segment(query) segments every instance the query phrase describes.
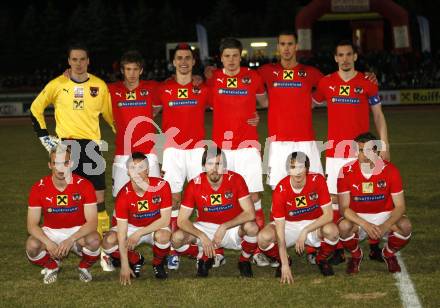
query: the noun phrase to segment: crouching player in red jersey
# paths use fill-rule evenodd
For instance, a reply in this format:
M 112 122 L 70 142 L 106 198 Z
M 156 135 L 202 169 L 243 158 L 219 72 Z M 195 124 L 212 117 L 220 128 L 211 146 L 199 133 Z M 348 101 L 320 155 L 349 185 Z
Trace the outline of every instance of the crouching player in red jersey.
M 72 164 L 70 157 L 70 149 L 60 144 L 50 151 L 49 168 L 53 173 L 41 179 L 33 185 L 29 198 L 27 225 L 29 236 L 26 243 L 26 253 L 31 263 L 43 267 L 42 274 L 44 275 L 43 282 L 47 284 L 56 282 L 61 260 L 67 256 L 71 250 L 82 257 L 78 267 L 80 280 L 86 282 L 92 281 L 92 276 L 88 269 L 99 259 L 100 251 L 100 237 L 97 231 L 97 200 L 93 185 L 87 180 L 71 172 Z M 39 224 L 42 216 L 44 220 L 43 225 Z
M 347 273 L 352 274 L 358 273 L 363 256 L 363 252 L 359 246 L 359 241 L 368 237 L 374 240 L 379 240 L 386 235 L 388 240 L 382 251 L 382 255 L 390 273 L 401 272 L 395 253 L 403 248 L 410 241 L 412 227 L 409 219 L 405 215 L 405 203 L 401 177 L 397 168 L 391 163 L 380 158 L 376 142 L 380 141 L 370 133 L 364 133 L 355 138 L 358 154 L 357 160 L 344 166 L 338 179 L 338 195 L 341 214 L 344 218 L 339 224 L 340 237 L 345 249 L 351 253 L 351 258 L 348 262 Z
M 205 149 L 202 158 L 202 164 L 205 171 L 197 177 L 190 181 L 185 191 L 177 222 L 180 229 L 173 233 L 173 246 L 180 254 L 191 248 L 190 244 L 198 242 L 199 248 L 197 276 L 202 277 L 208 276 L 209 271 L 213 264 L 215 255 L 215 249 L 222 247 L 228 249 L 241 250 L 238 266 L 242 277 L 253 277 L 250 259 L 257 247 L 257 239 L 258 227 L 255 221 L 255 210 L 246 184 L 242 176 L 226 169 L 226 160 L 225 155 L 221 149 L 213 147 Z M 193 223 L 190 218 L 195 208 L 198 215 L 197 220 Z
M 172 203 L 170 185 L 162 179 L 148 176 L 149 168 L 147 155 L 136 151 L 127 162 L 127 168 L 130 180 L 119 192 L 115 204 L 115 211 L 117 226 L 112 228 L 105 236 L 103 242 L 104 252 L 112 257 L 113 264 L 120 262 L 121 269 L 120 274 L 120 281 L 122 285 L 131 284 L 131 277 L 139 277 L 144 261 L 144 257 L 133 249 L 141 243 L 147 243 L 153 246 L 153 257 L 152 264 L 155 277 L 159 279 L 166 279 L 167 275 L 164 266 L 170 247 L 171 232 L 169 228 Z
M 316 262 L 321 272 L 325 276 L 335 275 L 327 259 L 333 252 L 339 236 L 337 227 L 332 221 L 333 216 L 330 196 L 325 179 L 322 175 L 309 172 L 310 161 L 304 152 L 294 152 L 287 158 L 287 167 L 290 175 L 280 181 L 273 192 L 272 207 L 273 222 L 265 227 L 258 235 L 258 244 L 261 250 L 269 257 L 277 260 L 281 263 L 276 272 L 276 277 L 281 277 L 281 283 L 293 283 L 293 277 L 290 267 L 291 260 L 287 253 L 287 248 L 295 245 L 295 249 L 298 254 L 303 254 L 306 245 L 319 248 L 316 258 Z

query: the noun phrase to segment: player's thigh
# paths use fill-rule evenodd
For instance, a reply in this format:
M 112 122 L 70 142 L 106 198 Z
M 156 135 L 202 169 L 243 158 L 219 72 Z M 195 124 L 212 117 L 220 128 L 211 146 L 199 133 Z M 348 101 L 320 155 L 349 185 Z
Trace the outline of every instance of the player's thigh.
M 310 172 L 319 173 L 319 174 L 323 174 L 323 169 L 321 161 L 321 154 L 319 150 L 315 141 L 304 141 L 300 142 L 295 142 L 295 147 L 300 151 L 306 154 L 308 157 L 310 161 Z
M 326 160 L 326 166 L 327 184 L 330 194 L 337 194 L 337 181 L 339 174 L 341 168 L 346 164 L 350 162 L 355 160 L 355 158 L 341 158 L 327 157 Z
M 115 155 L 114 160 L 112 167 L 112 193 L 113 197 L 116 197 L 121 188 L 130 180 L 129 176 L 127 171 L 126 164 L 130 156 L 128 155 Z
M 204 148 L 196 148 L 194 149 L 186 150 L 186 162 L 187 180 L 189 181 L 196 177 L 201 173 L 203 172 L 202 162 L 202 158 L 204 150 Z
M 149 176 L 152 177 L 160 177 L 160 170 L 158 158 L 156 154 L 153 154 L 151 153 L 146 155 L 148 160 L 149 166 Z
M 366 221 L 372 224 L 377 225 L 381 225 L 386 221 L 388 220 L 391 215 L 391 211 L 386 211 L 388 212 L 374 213 L 375 214 L 358 213 L 357 215 Z M 367 232 L 361 227 L 359 227 L 359 240 L 363 240 L 367 238 L 368 236 Z M 386 235 L 383 236 L 386 237 Z
M 242 238 L 239 233 L 239 230 L 240 226 L 236 226 L 227 230 L 221 243 L 221 247 L 228 249 L 237 250 L 241 250 L 241 246 Z
M 153 240 L 156 242 L 162 243 L 169 242 L 171 238 L 172 232 L 171 234 L 171 230 L 169 227 L 165 227 L 153 232 Z
M 153 245 L 154 241 L 153 237 L 153 233 L 149 233 L 149 234 L 144 235 L 141 237 L 136 245 L 137 246 L 143 243 L 150 244 L 148 245 Z M 131 236 L 132 234 L 141 229 L 143 228 L 141 227 L 134 226 L 130 224 L 128 225 L 127 234 L 127 238 Z
M 253 148 L 248 148 L 244 149 L 240 149 L 236 150 L 234 163 L 235 167 L 234 171 L 240 174 L 244 179 L 247 185 L 250 192 L 259 192 L 264 190 L 263 186 L 262 177 L 262 165 L 260 153 L 257 149 Z
M 219 224 L 217 224 L 206 222 L 196 222 L 193 224 L 195 228 L 199 229 L 201 231 L 211 240 L 213 239 L 214 235 L 217 230 L 219 226 Z M 200 242 L 200 240 L 197 241 Z
M 177 149 L 173 148 L 166 148 L 163 154 L 163 160 L 162 169 L 165 173 L 164 178 L 170 185 L 172 193 L 177 193 L 182 191 L 184 183 L 186 178 L 185 155 L 184 150 Z
M 287 159 L 289 155 L 293 149 L 293 142 L 281 142 L 275 141 L 270 144 L 269 150 L 268 169 L 267 184 L 272 186 L 276 186 L 279 182 L 282 179 L 288 175 L 287 164 Z
M 313 220 L 304 220 L 302 221 L 294 221 L 296 222 L 286 221 L 285 224 L 285 235 L 286 247 L 290 247 L 294 246 L 300 234 L 305 227 L 313 222 Z M 319 237 L 316 230 L 315 231 L 309 232 L 306 238 L 306 244 L 312 246 L 319 247 L 320 243 Z
M 74 140 L 80 145 L 80 149 L 79 158 L 77 156 L 75 159 L 78 164 L 76 168 L 72 172 L 87 179 L 92 183 L 96 191 L 100 191 L 105 190 L 106 186 L 105 181 L 105 168 L 106 164 L 98 145 L 94 141 L 86 140 Z

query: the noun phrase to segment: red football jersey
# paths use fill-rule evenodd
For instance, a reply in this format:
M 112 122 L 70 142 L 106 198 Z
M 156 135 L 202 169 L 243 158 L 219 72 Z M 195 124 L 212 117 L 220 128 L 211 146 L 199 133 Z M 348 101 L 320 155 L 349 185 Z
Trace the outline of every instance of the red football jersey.
M 153 123 L 153 105 L 157 105 L 156 90 L 157 82 L 153 81 L 145 81 L 141 80 L 138 87 L 132 91 L 128 90 L 122 81 L 113 83 L 108 85 L 112 103 L 112 110 L 116 128 L 115 147 L 115 155 L 129 155 L 134 152 L 140 152 L 146 154 L 150 153 L 154 145 L 154 135 L 158 132 Z M 124 136 L 131 121 L 138 117 L 146 117 L 149 119 L 144 119 L 134 126 L 129 143 L 129 148 L 124 150 Z M 147 142 L 134 146 L 134 144 L 146 136 L 151 136 Z M 131 125 L 135 124 L 134 120 Z
M 203 146 L 200 142 L 205 139 L 205 111 L 208 105 L 209 92 L 209 88 L 204 85 L 194 86 L 191 82 L 184 86 L 178 83 L 173 79 L 164 82 L 160 85 L 158 93 L 159 101 L 163 105 L 162 118 L 162 129 L 164 133 L 173 128 L 177 128 L 177 135 L 173 136 L 167 136 L 165 148 L 182 146 L 182 149 L 190 149 Z
M 394 206 L 392 198 L 392 194 L 397 194 L 403 191 L 401 176 L 397 168 L 391 163 L 383 160 L 384 166 L 376 165 L 376 172 L 371 177 L 367 178 L 361 172 L 359 161 L 355 161 L 344 166 L 338 179 L 338 193 L 350 193 L 350 208 L 357 213 L 379 213 L 393 210 Z
M 238 174 L 228 170 L 223 176 L 221 186 L 216 190 L 213 189 L 208 181 L 206 173 L 202 173 L 198 176 L 190 181 L 185 190 L 183 200 L 181 206 L 193 209 L 197 209 L 198 216 L 196 221 L 220 224 L 231 220 L 242 212 L 239 200 L 249 195 L 249 191 L 243 178 Z
M 255 117 L 256 107 L 256 95 L 264 94 L 265 92 L 263 81 L 257 72 L 245 67 L 241 67 L 239 73 L 234 76 L 225 75 L 222 69 L 218 69 L 213 72 L 213 76 L 209 79 L 207 83 L 211 88 L 211 99 L 213 110 L 213 128 L 212 137 L 214 142 L 220 147 L 227 149 L 237 149 L 242 141 L 258 141 L 257 127 L 248 124 L 247 120 Z M 230 145 L 223 146 L 224 139 Z M 225 139 L 225 132 L 232 132 L 232 136 L 228 133 Z M 248 143 L 243 147 L 249 147 Z
M 317 87 L 319 81 L 324 75 L 316 68 L 298 63 L 293 69 L 284 69 L 280 63 L 263 65 L 259 70 L 268 91 L 269 104 L 268 111 L 268 126 L 269 136 L 274 136 L 276 141 L 310 141 L 315 140 L 315 134 L 312 125 L 312 90 Z
M 359 72 L 350 80 L 346 82 L 336 72 L 322 78 L 318 86 L 318 91 L 313 95 L 316 101 L 327 100 L 328 118 L 328 140 L 334 142 L 332 147 L 326 153 L 327 157 L 356 157 L 354 148 L 350 152 L 348 147 L 352 146 L 352 140 L 362 133 L 369 131 L 369 107 L 380 103 L 380 99 L 378 93 L 378 87 L 370 81 L 366 79 L 364 74 Z
M 117 196 L 115 203 L 115 211 L 116 219 L 128 220 L 128 224 L 139 227 L 144 227 L 149 225 L 153 222 L 161 217 L 160 210 L 172 207 L 171 190 L 169 184 L 161 178 L 149 177 L 149 190 L 146 191 L 143 196 L 138 196 L 134 190 L 130 180 L 120 191 Z
M 309 173 L 306 178 L 306 183 L 302 190 L 297 194 L 293 189 L 290 180 L 290 176 L 286 177 L 279 182 L 272 194 L 272 214 L 274 219 L 284 218 L 288 221 L 294 221 L 313 220 L 318 218 L 323 215 L 322 207 L 331 205 L 331 198 L 327 186 L 325 178 L 320 174 Z
M 29 207 L 40 207 L 42 211 L 43 221 L 43 226 L 54 229 L 69 228 L 81 226 L 86 222 L 84 212 L 84 206 L 92 204 L 95 206 L 97 201 L 94 187 L 91 182 L 75 174 L 72 174 L 72 181 L 63 191 L 59 191 L 54 185 L 52 179 L 52 175 L 48 175 L 37 182 L 32 186 L 28 201 Z

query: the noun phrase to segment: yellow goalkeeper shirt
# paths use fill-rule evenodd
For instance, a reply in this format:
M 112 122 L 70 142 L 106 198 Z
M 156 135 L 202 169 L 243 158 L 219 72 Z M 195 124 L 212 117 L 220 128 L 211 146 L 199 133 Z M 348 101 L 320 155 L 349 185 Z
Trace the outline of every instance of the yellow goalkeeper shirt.
M 62 75 L 50 81 L 32 103 L 30 110 L 33 116 L 36 120 L 34 125 L 41 126 L 36 129 L 47 130 L 44 115 L 44 111 L 50 104 L 54 105 L 56 125 L 56 133 L 59 138 L 84 139 L 99 141 L 101 138 L 99 123 L 99 115 L 102 114 L 103 118 L 107 121 L 114 131 L 113 120 L 111 105 L 111 100 L 107 86 L 104 81 L 91 74 L 88 74 L 89 78 L 82 83 L 78 83 Z

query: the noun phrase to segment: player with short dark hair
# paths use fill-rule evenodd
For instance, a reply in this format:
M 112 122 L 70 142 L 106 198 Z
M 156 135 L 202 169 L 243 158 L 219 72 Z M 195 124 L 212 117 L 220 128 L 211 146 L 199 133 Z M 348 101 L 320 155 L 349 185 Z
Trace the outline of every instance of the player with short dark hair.
M 324 276 L 334 275 L 333 270 L 327 259 L 333 252 L 339 236 L 337 227 L 332 221 L 331 199 L 323 175 L 309 172 L 310 160 L 304 152 L 293 152 L 287 159 L 289 175 L 280 181 L 273 192 L 272 199 L 272 215 L 275 220 L 258 233 L 258 244 L 260 248 L 268 257 L 276 259 L 281 263 L 276 272 L 276 277 L 281 277 L 281 283 L 293 283 L 293 278 L 290 266 L 291 261 L 287 253 L 287 248 L 295 245 L 296 253 L 303 254 L 306 245 L 318 248 L 316 263 Z
M 198 265 L 197 276 L 206 278 L 213 264 L 216 253 L 215 249 L 222 247 L 227 249 L 242 250 L 238 264 L 241 276 L 252 277 L 253 273 L 249 259 L 257 248 L 256 236 L 258 232 L 258 227 L 255 222 L 255 211 L 244 179 L 238 174 L 226 169 L 225 156 L 219 148 L 205 148 L 204 161 L 204 172 L 197 177 L 190 181 L 184 192 L 184 196 L 178 218 L 178 225 L 180 229 L 173 233 L 172 240 L 174 249 L 179 252 L 185 254 L 191 248 L 191 244 L 197 243 L 203 252 L 198 257 Z M 193 223 L 190 218 L 195 208 L 197 212 L 197 219 Z
M 159 279 L 167 279 L 167 274 L 164 267 L 170 247 L 171 232 L 169 227 L 171 211 L 171 192 L 169 184 L 162 179 L 149 176 L 149 163 L 146 155 L 139 152 L 133 152 L 127 162 L 127 168 L 130 181 L 119 192 L 115 204 L 115 213 L 117 224 L 105 236 L 103 242 L 104 252 L 110 256 L 113 263 L 121 266 L 120 277 L 121 285 L 131 284 L 131 276 L 139 278 L 144 261 L 144 257 L 133 249 L 142 243 L 147 243 L 153 246 L 153 257 L 152 264 L 155 277 Z
M 51 174 L 41 179 L 33 185 L 29 197 L 29 203 L 27 221 L 29 236 L 26 243 L 26 253 L 31 263 L 43 267 L 44 284 L 56 283 L 61 261 L 72 251 L 82 257 L 78 268 L 80 281 L 88 282 L 93 279 L 89 269 L 99 258 L 100 252 L 100 237 L 97 231 L 97 212 L 95 191 L 92 184 L 86 179 L 71 173 L 72 164 L 70 150 L 60 143 L 51 149 L 48 163 Z M 40 226 L 40 218 L 44 218 L 44 223 Z
M 347 274 L 358 274 L 363 256 L 362 250 L 359 246 L 359 241 L 368 237 L 378 241 L 387 236 L 387 242 L 382 251 L 382 256 L 387 265 L 389 272 L 394 273 L 401 271 L 395 254 L 408 244 L 412 230 L 411 222 L 405 215 L 406 209 L 401 177 L 397 168 L 391 163 L 380 158 L 378 149 L 381 141 L 370 133 L 364 133 L 354 138 L 357 152 L 357 160 L 346 164 L 341 170 L 338 180 L 338 195 L 341 215 L 345 218 L 339 222 L 340 237 L 345 249 L 352 253 L 347 265 Z

